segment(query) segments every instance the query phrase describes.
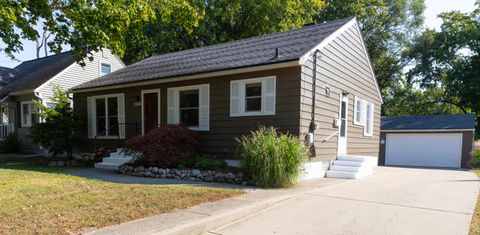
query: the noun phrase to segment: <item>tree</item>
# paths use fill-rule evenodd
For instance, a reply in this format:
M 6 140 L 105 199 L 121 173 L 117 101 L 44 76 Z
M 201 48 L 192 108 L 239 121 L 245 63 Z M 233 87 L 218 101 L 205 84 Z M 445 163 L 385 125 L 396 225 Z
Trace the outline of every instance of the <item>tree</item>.
M 423 14 L 425 7 L 423 0 L 328 0 L 325 8 L 321 10 L 317 18 L 318 22 L 327 21 L 353 16 L 357 17 L 372 63 L 373 68 L 377 78 L 383 95 L 386 96 L 389 88 L 397 85 L 403 74 L 404 67 L 410 62 L 410 58 L 403 55 L 404 49 L 421 30 L 423 22 Z
M 78 142 L 75 133 L 77 126 L 77 122 L 70 104 L 71 104 L 71 100 L 68 96 L 68 92 L 61 89 L 60 87 L 56 86 L 54 90 L 53 102 L 57 105 L 51 108 L 45 106 L 39 101 L 34 101 L 35 106 L 40 110 L 37 113 L 43 121 L 35 125 L 30 128 L 30 136 L 33 142 L 46 148 L 55 155 L 65 153 L 70 157 L 77 142 Z
M 141 60 L 152 55 L 204 46 L 276 32 L 300 27 L 306 23 L 313 22 L 316 14 L 324 5 L 324 0 L 283 0 L 275 1 L 253 0 L 189 0 L 191 7 L 202 13 L 197 27 L 185 27 L 174 21 L 153 21 L 145 25 L 139 30 L 129 30 L 127 37 L 127 51 L 124 59 L 127 64 Z
M 83 62 L 86 57 L 92 60 L 91 50 L 85 50 L 86 47 L 95 51 L 105 48 L 111 49 L 116 55 L 123 56 L 126 48 L 125 36 L 129 30 L 135 30 L 142 27 L 145 23 L 154 20 L 162 22 L 174 22 L 187 30 L 196 25 L 198 18 L 198 12 L 192 11 L 188 2 L 183 0 L 112 0 L 108 1 L 98 0 L 43 0 L 35 1 L 13 0 L 1 0 L 0 5 L 0 38 L 5 45 L 0 51 L 14 59 L 14 54 L 23 50 L 21 39 L 36 41 L 41 37 L 35 28 L 39 26 L 51 33 L 53 38 L 47 44 L 51 51 L 55 53 L 60 53 L 64 45 L 70 45 L 74 52 L 74 56 L 77 61 Z M 180 11 L 188 17 L 175 17 L 172 13 Z
M 445 92 L 443 96 L 443 102 L 453 104 L 461 109 L 465 112 L 475 112 L 480 119 L 480 1 L 476 3 L 477 8 L 473 12 L 465 13 L 454 11 L 440 14 L 440 17 L 443 21 L 440 31 L 431 30 L 427 30 L 420 36 L 416 38 L 415 44 L 408 53 L 415 62 L 415 66 L 408 74 L 408 81 L 413 84 L 417 84 L 424 89 L 443 89 Z

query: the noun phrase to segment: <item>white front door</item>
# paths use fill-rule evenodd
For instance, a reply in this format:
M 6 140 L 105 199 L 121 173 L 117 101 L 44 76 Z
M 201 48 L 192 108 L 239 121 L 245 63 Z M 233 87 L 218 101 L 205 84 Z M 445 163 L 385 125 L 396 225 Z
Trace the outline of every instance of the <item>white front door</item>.
M 337 155 L 346 154 L 347 152 L 347 134 L 348 106 L 348 96 L 344 95 L 340 95 L 340 99 L 339 118 L 338 129 L 339 127 L 338 138 L 338 146 Z

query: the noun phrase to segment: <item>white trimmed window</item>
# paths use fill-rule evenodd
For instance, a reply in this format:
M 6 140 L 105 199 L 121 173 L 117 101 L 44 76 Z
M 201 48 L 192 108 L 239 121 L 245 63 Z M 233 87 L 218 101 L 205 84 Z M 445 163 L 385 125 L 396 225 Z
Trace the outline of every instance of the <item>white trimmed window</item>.
M 36 106 L 34 105 L 32 101 L 24 101 L 20 103 L 21 119 L 21 127 L 30 127 L 34 124 L 37 124 L 38 122 L 38 115 L 36 114 L 37 110 Z
M 107 74 L 111 73 L 111 65 L 106 63 L 101 63 L 100 70 L 100 76 L 103 76 Z
M 358 97 L 355 97 L 354 118 L 354 123 L 355 125 L 359 125 L 364 127 L 364 136 L 373 136 L 373 131 L 374 109 L 374 104 Z
M 231 81 L 230 88 L 230 117 L 246 116 L 275 115 L 276 97 L 276 77 L 273 76 L 266 77 Z
M 88 130 L 88 134 L 89 138 L 102 137 L 115 137 L 125 138 L 125 129 L 122 125 L 125 121 L 124 94 L 113 94 L 111 95 L 107 95 L 88 97 L 87 100 Z
M 202 84 L 202 85 L 168 88 L 167 91 L 167 107 L 168 105 L 167 122 L 170 124 L 184 124 L 193 130 L 204 131 L 209 131 L 209 102 L 210 98 L 209 91 L 209 84 Z

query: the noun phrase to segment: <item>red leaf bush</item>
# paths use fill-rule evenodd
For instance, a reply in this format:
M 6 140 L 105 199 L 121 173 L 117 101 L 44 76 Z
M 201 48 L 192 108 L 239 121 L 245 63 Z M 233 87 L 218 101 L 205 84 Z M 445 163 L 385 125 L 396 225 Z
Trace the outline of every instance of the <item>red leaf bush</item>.
M 135 156 L 135 155 L 140 156 L 135 160 L 135 165 L 152 166 L 168 167 L 186 157 L 196 154 L 196 148 L 198 145 L 197 137 L 195 133 L 182 125 L 177 125 L 169 124 L 152 130 L 142 136 L 136 136 L 126 142 L 124 152 L 127 154 Z

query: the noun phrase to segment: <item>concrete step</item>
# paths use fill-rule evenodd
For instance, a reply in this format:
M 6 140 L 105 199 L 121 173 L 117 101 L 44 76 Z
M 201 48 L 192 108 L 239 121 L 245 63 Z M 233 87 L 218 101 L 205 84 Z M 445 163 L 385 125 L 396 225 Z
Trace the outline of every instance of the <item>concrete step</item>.
M 116 163 L 123 164 L 131 161 L 133 159 L 129 157 L 107 157 L 102 159 L 102 162 L 109 163 Z
M 361 167 L 372 166 L 369 163 L 356 161 L 350 161 L 338 160 L 334 160 L 332 164 L 334 165 L 343 166 L 348 166 Z
M 94 167 L 99 169 L 103 169 L 118 170 L 119 166 L 123 165 L 123 162 L 122 164 L 116 163 L 111 163 L 101 162 L 99 163 L 95 163 L 95 166 Z
M 351 161 L 364 162 L 371 164 L 369 165 L 377 166 L 378 164 L 378 158 L 369 156 L 365 156 L 349 155 L 338 155 L 337 158 L 337 160 L 347 161 Z
M 326 177 L 329 178 L 333 178 L 350 179 L 357 179 L 362 177 L 366 175 L 365 174 L 357 172 L 336 171 L 335 171 L 330 170 L 326 172 Z
M 109 157 L 118 158 L 124 158 L 128 157 L 126 158 L 131 157 L 123 153 L 117 152 L 113 152 L 109 154 Z
M 350 166 L 346 166 L 332 165 L 329 170 L 336 171 L 353 172 L 360 173 L 358 172 L 365 173 L 371 173 L 373 169 L 371 168 L 373 167 L 364 167 Z

